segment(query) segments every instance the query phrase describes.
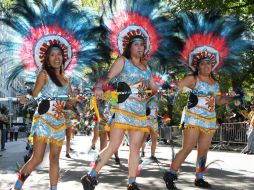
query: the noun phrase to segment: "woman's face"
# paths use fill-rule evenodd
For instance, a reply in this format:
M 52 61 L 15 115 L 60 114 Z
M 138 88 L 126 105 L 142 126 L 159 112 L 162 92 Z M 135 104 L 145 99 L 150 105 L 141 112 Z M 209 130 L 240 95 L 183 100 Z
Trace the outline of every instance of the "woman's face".
M 49 56 L 49 63 L 51 67 L 55 69 L 59 69 L 63 63 L 63 58 L 61 50 L 57 49 L 54 49 L 50 51 Z
M 145 48 L 144 43 L 143 41 L 134 41 L 131 46 L 130 53 L 131 51 L 131 56 L 140 58 L 143 57 Z
M 199 74 L 206 76 L 209 76 L 211 73 L 212 69 L 212 65 L 209 61 L 205 60 L 200 63 L 199 64 Z

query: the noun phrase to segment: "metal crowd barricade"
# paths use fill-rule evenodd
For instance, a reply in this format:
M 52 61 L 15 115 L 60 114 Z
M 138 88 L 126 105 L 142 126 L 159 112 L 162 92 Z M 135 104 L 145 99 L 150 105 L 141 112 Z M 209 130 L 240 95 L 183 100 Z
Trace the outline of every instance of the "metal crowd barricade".
M 213 149 L 232 150 L 235 145 L 239 146 L 237 145 L 243 146 L 247 144 L 247 133 L 249 125 L 245 122 L 236 122 L 232 123 L 223 123 L 220 125 L 218 125 L 218 128 L 214 136 L 212 141 L 213 145 Z M 169 126 L 165 123 L 162 122 L 160 126 L 159 127 L 159 141 L 164 141 L 164 143 L 171 144 L 173 140 L 174 141 L 173 143 L 181 144 L 181 131 L 178 126 Z
M 178 145 L 180 141 L 181 143 L 181 129 L 180 131 L 179 126 L 175 126 L 169 125 L 166 123 L 162 122 L 159 126 L 159 139 L 160 143 L 162 140 L 166 145 L 166 143 L 169 144 L 173 142 L 176 143 L 177 141 Z
M 230 145 L 232 144 L 243 145 L 247 144 L 247 137 L 248 123 L 244 122 L 235 122 L 233 123 L 222 123 L 219 127 L 214 136 L 212 142 L 215 143 L 217 142 L 218 144 L 214 146 L 213 150 L 214 149 L 216 148 L 219 149 L 230 149 Z

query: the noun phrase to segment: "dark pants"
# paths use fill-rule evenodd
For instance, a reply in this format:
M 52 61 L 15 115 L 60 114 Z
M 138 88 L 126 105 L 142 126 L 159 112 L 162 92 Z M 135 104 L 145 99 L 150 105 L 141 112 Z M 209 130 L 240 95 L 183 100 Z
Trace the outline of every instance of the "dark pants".
M 6 129 L 2 129 L 1 132 L 1 149 L 4 149 L 5 148 L 6 136 Z
M 10 132 L 10 141 L 13 141 L 14 136 L 14 132 Z
M 16 142 L 18 138 L 18 132 L 14 132 L 14 137 Z
M 5 142 L 9 141 L 8 140 L 8 135 L 9 133 L 6 129 L 6 137 Z

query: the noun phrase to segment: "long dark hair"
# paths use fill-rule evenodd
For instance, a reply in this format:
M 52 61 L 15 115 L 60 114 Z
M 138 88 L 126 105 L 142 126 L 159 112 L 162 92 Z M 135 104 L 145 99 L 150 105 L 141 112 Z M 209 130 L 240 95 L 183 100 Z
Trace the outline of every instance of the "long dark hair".
M 45 53 L 46 57 L 45 56 L 45 61 L 43 65 L 43 69 L 47 72 L 50 78 L 53 82 L 55 84 L 58 86 L 63 86 L 63 85 L 56 76 L 56 75 L 53 68 L 51 66 L 49 62 L 49 55 L 53 48 L 58 48 L 61 52 L 63 58 L 64 58 L 64 54 L 62 49 L 59 45 L 55 44 L 54 44 L 50 46 Z M 64 66 L 64 62 L 63 60 L 62 66 L 60 68 L 60 73 L 61 75 L 64 71 L 63 70 Z
M 122 55 L 123 56 L 128 59 L 132 58 L 131 57 L 131 47 L 134 41 L 133 40 L 134 38 L 138 38 L 143 40 L 144 41 L 145 41 L 143 36 L 139 35 L 137 35 L 135 36 L 130 38 L 129 42 L 124 51 Z

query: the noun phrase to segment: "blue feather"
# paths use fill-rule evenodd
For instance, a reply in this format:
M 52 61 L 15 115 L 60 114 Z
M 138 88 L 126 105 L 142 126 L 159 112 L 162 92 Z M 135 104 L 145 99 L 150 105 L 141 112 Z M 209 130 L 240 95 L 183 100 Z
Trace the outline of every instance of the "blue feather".
M 80 45 L 80 51 L 73 55 L 77 60 L 77 64 L 72 72 L 74 77 L 78 77 L 78 80 L 82 80 L 83 74 L 83 70 L 88 67 L 90 67 L 94 64 L 104 63 L 110 60 L 110 48 L 101 41 L 102 37 L 108 32 L 101 22 L 101 17 L 93 11 L 86 9 L 82 9 L 71 0 L 32 0 L 34 1 L 26 0 L 20 0 L 15 2 L 11 8 L 7 10 L 3 10 L 3 17 L 0 17 L 0 20 L 8 30 L 9 35 L 4 40 L 0 42 L 0 46 L 1 50 L 0 55 L 6 54 L 9 56 L 3 58 L 5 64 L 11 65 L 9 79 L 10 85 L 15 78 L 25 72 L 23 64 L 19 56 L 19 52 L 23 42 L 22 40 L 31 36 L 31 29 L 56 25 L 56 24 L 75 37 L 75 40 L 79 41 Z M 29 77 L 32 73 L 28 73 Z

